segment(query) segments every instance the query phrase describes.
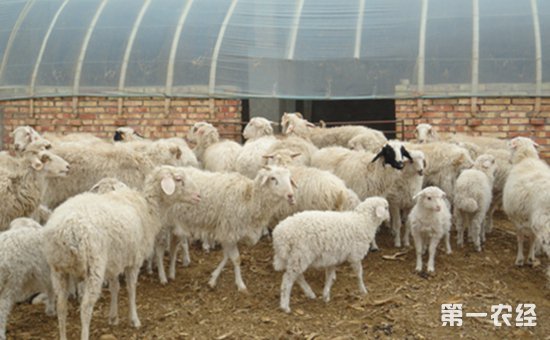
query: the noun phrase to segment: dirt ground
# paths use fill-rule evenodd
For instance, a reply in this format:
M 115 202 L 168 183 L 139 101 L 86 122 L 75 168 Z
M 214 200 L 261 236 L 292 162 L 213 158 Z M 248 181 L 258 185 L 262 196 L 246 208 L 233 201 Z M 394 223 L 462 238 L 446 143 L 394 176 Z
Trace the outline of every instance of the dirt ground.
M 207 287 L 208 276 L 223 256 L 219 250 L 205 253 L 198 247 L 192 247 L 192 265 L 186 268 L 179 266 L 176 279 L 161 287 L 156 276 L 140 275 L 137 295 L 138 311 L 142 324 L 140 330 L 131 328 L 127 316 L 127 297 L 125 289 L 121 289 L 120 304 L 120 323 L 116 326 L 107 325 L 109 294 L 106 288 L 94 310 L 91 334 L 93 339 L 176 339 L 361 339 L 369 338 L 434 339 L 464 338 L 469 339 L 536 339 L 550 339 L 550 290 L 546 286 L 544 271 L 549 261 L 544 257 L 540 266 L 518 268 L 514 266 L 516 243 L 509 222 L 500 215 L 496 220 L 496 226 L 481 254 L 474 252 L 472 244 L 457 250 L 453 234 L 453 253 L 446 256 L 441 243 L 436 258 L 436 272 L 432 275 L 419 275 L 414 272 L 415 256 L 413 248 L 395 260 L 383 259 L 402 250 L 393 249 L 391 235 L 384 228 L 378 235 L 380 251 L 369 254 L 364 261 L 365 279 L 369 292 L 366 296 L 359 296 L 355 277 L 347 264 L 339 267 L 330 302 L 326 305 L 321 298 L 324 273 L 319 271 L 306 272 L 306 278 L 318 296 L 315 300 L 307 299 L 297 285 L 293 287 L 291 302 L 292 312 L 289 316 L 278 309 L 281 274 L 272 269 L 272 249 L 269 240 L 262 240 L 254 247 L 241 246 L 243 277 L 248 287 L 248 294 L 238 293 L 235 285 L 232 267 L 228 265 L 220 277 L 217 288 L 213 290 Z M 56 318 L 45 316 L 43 306 L 24 304 L 16 305 L 7 323 L 8 339 L 55 339 L 58 335 Z M 463 323 L 461 327 L 441 326 L 441 303 L 463 303 Z M 536 327 L 515 327 L 515 307 L 521 303 L 536 303 L 537 323 Z M 511 326 L 494 327 L 491 317 L 491 304 L 510 304 L 514 310 Z M 70 340 L 79 338 L 80 324 L 77 303 L 73 300 L 70 310 L 68 331 Z M 484 318 L 465 317 L 469 312 L 487 312 L 488 316 Z

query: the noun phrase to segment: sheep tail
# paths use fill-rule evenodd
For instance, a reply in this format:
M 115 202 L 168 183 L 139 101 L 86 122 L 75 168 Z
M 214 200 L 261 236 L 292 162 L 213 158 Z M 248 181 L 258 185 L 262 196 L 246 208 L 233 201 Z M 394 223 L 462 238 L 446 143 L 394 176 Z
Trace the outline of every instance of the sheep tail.
M 455 203 L 458 209 L 468 212 L 472 213 L 478 211 L 479 207 L 478 203 L 472 198 L 458 198 Z

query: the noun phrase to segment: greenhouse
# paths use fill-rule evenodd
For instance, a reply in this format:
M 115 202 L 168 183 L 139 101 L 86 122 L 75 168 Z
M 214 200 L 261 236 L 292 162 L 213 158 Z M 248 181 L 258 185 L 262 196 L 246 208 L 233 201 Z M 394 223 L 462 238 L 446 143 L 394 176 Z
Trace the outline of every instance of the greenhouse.
M 183 222 L 169 230 L 171 253 L 183 248 L 185 269 L 173 255 L 167 274 L 140 274 L 137 297 L 142 329 L 136 329 L 135 307 L 123 297 L 122 309 L 129 309 L 130 319 L 118 322 L 116 308 L 118 280 L 109 281 L 115 303 L 102 296 L 96 304 L 89 337 L 107 340 L 144 338 L 251 339 L 453 338 L 542 338 L 550 333 L 550 325 L 542 321 L 550 312 L 545 273 L 550 253 L 546 224 L 525 237 L 532 241 L 527 259 L 515 257 L 516 243 L 524 238 L 512 221 L 528 221 L 534 215 L 545 221 L 545 210 L 515 219 L 505 208 L 503 193 L 518 137 L 528 137 L 543 170 L 531 177 L 537 200 L 530 202 L 526 194 L 524 211 L 548 204 L 541 193 L 550 190 L 550 89 L 550 0 L 0 0 L 0 145 L 4 151 L 0 158 L 0 191 L 7 202 L 33 196 L 11 186 L 40 177 L 40 197 L 29 200 L 41 205 L 14 217 L 31 216 L 43 222 L 67 199 L 95 187 L 99 176 L 117 178 L 140 191 L 154 165 L 194 166 L 214 172 L 260 173 L 263 165 L 292 165 L 331 171 L 334 182 L 308 175 L 272 181 L 292 186 L 285 199 L 298 205 L 297 210 L 349 210 L 370 195 L 387 197 L 394 222 L 409 213 L 420 189 L 409 195 L 412 183 L 387 171 L 424 176 L 413 183 L 442 188 L 447 204 L 437 208 L 455 207 L 455 186 L 462 172 L 474 168 L 477 157 L 489 153 L 497 167 L 489 178 L 493 189 L 483 225 L 482 246 L 469 233 L 463 246 L 456 247 L 457 211 L 452 211 L 452 255 L 439 243 L 436 270 L 414 272 L 415 244 L 395 239 L 395 222 L 379 228 L 380 252 L 369 256 L 364 267 L 370 295 L 358 294 L 356 276 L 341 267 L 329 302 L 335 267 L 297 277 L 289 315 L 276 311 L 284 274 L 274 272 L 271 237 L 251 249 L 221 242 L 214 231 L 193 233 Z M 7 328 L 7 338 L 57 338 L 57 323 L 31 304 L 15 304 L 7 321 L 3 312 L 16 302 L 4 302 L 0 293 L 0 340 Z M 227 222 L 232 211 L 246 221 L 246 210 L 254 191 L 249 189 L 223 195 L 221 206 L 202 193 L 189 200 Z M 333 146 L 366 158 L 343 171 L 315 165 L 315 159 L 341 161 Z M 305 204 L 297 193 L 313 183 L 346 187 L 346 192 L 308 196 Z M 162 180 L 160 189 L 170 197 L 187 178 L 179 174 L 173 182 Z M 207 158 L 203 135 L 214 138 L 208 142 L 231 145 Z M 73 310 L 68 322 L 69 338 L 79 337 L 81 321 Z M 0 228 L 0 268 L 2 261 L 3 234 L 11 217 L 7 203 Z M 62 168 L 57 174 L 36 175 L 56 158 Z M 250 137 L 245 129 L 261 119 L 266 118 L 256 132 L 270 135 Z M 214 286 L 226 262 L 234 265 L 235 283 L 227 271 Z M 32 176 L 13 175 L 31 160 Z M 463 327 L 446 327 L 450 316 L 460 316 Z M 249 295 L 233 292 L 246 290 L 239 267 L 241 260 Z M 351 186 L 364 180 L 368 195 Z M 213 186 L 224 182 L 221 175 L 205 182 Z M 247 151 L 259 158 L 248 168 Z M 532 253 L 540 239 L 544 256 Z M 500 314 L 509 310 L 508 322 L 498 323 Z M 298 149 L 283 144 L 296 136 Z M 484 239 L 494 215 L 495 230 Z M 259 229 L 255 231 L 247 236 L 258 243 Z M 121 186 L 107 182 L 108 190 L 117 191 Z M 262 209 L 275 209 L 276 203 L 263 203 Z M 269 220 L 271 230 L 283 213 Z M 361 135 L 338 134 L 333 131 L 354 131 Z M 309 301 L 314 290 L 324 297 Z M 157 254 L 155 265 L 162 267 L 163 257 Z M 476 189 L 484 186 L 475 182 L 464 186 Z M 119 251 L 132 248 L 119 242 Z M 76 147 L 76 151 L 64 153 L 63 148 Z M 255 181 L 270 186 L 272 180 Z M 481 209 L 481 197 L 473 202 Z M 204 222 L 204 229 L 217 224 Z M 188 237 L 205 244 L 192 244 Z M 256 137 L 265 143 L 252 144 Z M 378 159 L 384 167 L 374 168 Z M 365 167 L 368 173 L 354 172 Z

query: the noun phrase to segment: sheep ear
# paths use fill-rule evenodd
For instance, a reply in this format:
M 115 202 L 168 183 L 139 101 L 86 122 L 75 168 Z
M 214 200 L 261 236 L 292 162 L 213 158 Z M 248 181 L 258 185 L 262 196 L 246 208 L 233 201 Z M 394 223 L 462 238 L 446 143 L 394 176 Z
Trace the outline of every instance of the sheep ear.
M 383 155 L 385 150 L 384 149 L 383 147 L 381 151 L 380 149 L 380 152 L 375 156 L 371 162 L 372 163 L 373 163 L 377 160 Z
M 405 148 L 404 146 L 401 146 L 401 152 L 403 157 L 408 158 L 412 163 L 413 161 L 412 156 L 410 154 Z
M 179 160 L 181 158 L 182 154 L 182 152 L 180 148 L 176 146 L 174 146 L 169 149 L 172 154 L 173 155 Z
M 385 207 L 381 206 L 377 206 L 375 210 L 375 213 L 378 218 L 383 218 L 385 216 L 386 212 Z
M 295 112 L 295 115 L 300 118 L 303 119 L 303 115 L 299 112 Z
M 419 192 L 413 196 L 413 200 L 417 200 L 419 197 L 423 195 L 423 191 L 421 191 Z
M 316 127 L 313 123 L 309 122 L 306 122 L 306 126 L 312 128 Z
M 50 156 L 46 154 L 42 154 L 40 158 L 40 160 L 43 164 L 44 163 L 51 161 L 51 157 Z
M 172 195 L 175 191 L 176 184 L 172 176 L 170 175 L 165 175 L 161 181 L 161 187 L 164 193 L 169 196 Z
M 33 159 L 32 163 L 31 164 L 32 168 L 37 171 L 41 171 L 43 169 L 44 165 L 44 163 L 39 159 Z
M 295 153 L 289 156 L 293 159 L 300 156 L 302 154 L 300 153 Z

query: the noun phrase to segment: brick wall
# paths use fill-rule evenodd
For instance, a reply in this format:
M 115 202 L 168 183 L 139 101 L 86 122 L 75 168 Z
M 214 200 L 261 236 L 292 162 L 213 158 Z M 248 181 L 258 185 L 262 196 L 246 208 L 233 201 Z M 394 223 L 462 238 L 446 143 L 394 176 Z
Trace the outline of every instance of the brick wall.
M 242 108 L 240 100 L 214 99 L 170 99 L 147 97 L 121 99 L 117 98 L 95 97 L 61 98 L 47 98 L 28 100 L 22 100 L 0 101 L 0 115 L 3 121 L 3 127 L 2 140 L 4 148 L 12 144 L 9 134 L 15 127 L 23 125 L 30 125 L 40 132 L 49 131 L 59 133 L 88 132 L 104 138 L 112 138 L 117 127 L 124 126 L 129 126 L 134 128 L 147 138 L 157 138 L 179 136 L 184 138 L 190 126 L 197 121 L 208 121 L 217 126 L 223 137 L 239 139 L 240 133 L 240 125 Z
M 435 126 L 439 131 L 448 132 L 458 132 L 502 138 L 512 138 L 518 136 L 526 136 L 532 138 L 541 145 L 541 157 L 550 160 L 550 98 L 539 98 L 539 102 L 534 98 L 476 98 L 473 106 L 471 98 L 431 99 L 407 100 L 396 100 L 396 119 L 403 119 L 405 127 L 405 139 L 414 138 L 414 127 L 420 123 L 429 123 Z

